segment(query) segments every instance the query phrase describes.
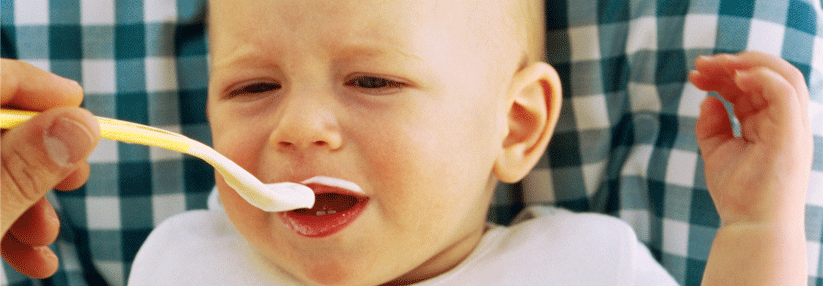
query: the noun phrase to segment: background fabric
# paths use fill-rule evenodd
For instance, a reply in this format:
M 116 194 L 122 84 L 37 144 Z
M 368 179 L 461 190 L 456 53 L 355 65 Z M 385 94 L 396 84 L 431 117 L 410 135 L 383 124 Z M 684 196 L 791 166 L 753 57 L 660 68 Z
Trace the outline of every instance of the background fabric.
M 210 145 L 210 134 L 205 114 L 208 75 L 206 38 L 204 26 L 205 1 L 179 1 L 157 0 L 135 1 L 91 0 L 1 0 L 2 57 L 22 59 L 41 68 L 78 81 L 85 89 L 84 107 L 97 115 L 138 122 L 180 133 Z M 190 209 L 204 209 L 207 196 L 214 184 L 212 167 L 193 157 L 162 149 L 103 140 L 90 157 L 91 177 L 86 185 L 74 192 L 54 192 L 53 201 L 63 210 L 59 212 L 63 229 L 54 249 L 61 259 L 60 271 L 42 284 L 71 285 L 124 285 L 132 261 L 138 249 L 153 227 L 169 216 Z M 34 284 L 4 263 L 2 269 L 14 285 Z
M 777 1 L 702 0 L 698 1 L 577 1 L 547 0 L 547 60 L 558 68 L 566 90 L 560 124 L 543 160 L 535 171 L 514 189 L 523 194 L 524 204 L 551 203 L 579 211 L 603 212 L 615 215 L 629 222 L 658 259 L 681 284 L 699 285 L 713 238 L 720 222 L 706 187 L 702 163 L 694 135 L 694 127 L 700 103 L 707 94 L 687 83 L 687 75 L 697 56 L 753 50 L 781 56 L 799 68 L 806 78 L 811 92 L 810 118 L 814 135 L 814 162 L 806 210 L 810 285 L 821 285 L 821 227 L 823 223 L 823 15 L 819 3 L 799 0 Z
M 755 49 L 784 57 L 803 71 L 811 91 L 810 117 L 814 134 L 815 153 L 806 211 L 810 285 L 823 285 L 820 246 L 823 241 L 823 11 L 818 0 L 701 0 L 697 1 L 647 0 L 546 0 L 547 60 L 558 69 L 564 86 L 564 104 L 559 126 L 540 165 L 522 183 L 500 186 L 488 219 L 505 225 L 528 204 L 554 204 L 573 210 L 609 213 L 628 221 L 664 267 L 683 285 L 699 285 L 711 241 L 720 223 L 706 189 L 693 129 L 700 101 L 707 95 L 685 82 L 696 56 Z M 204 0 L 0 0 L 0 40 L 2 57 L 22 59 L 41 68 L 81 82 L 87 92 L 84 106 L 97 115 L 119 118 L 179 132 L 207 144 L 211 141 L 205 115 L 207 76 L 207 42 L 204 24 L 206 10 Z M 74 192 L 55 192 L 50 197 L 59 208 L 64 230 L 54 248 L 61 259 L 61 268 L 56 276 L 42 281 L 29 280 L 4 263 L 0 270 L 0 285 L 124 285 L 133 256 L 152 228 L 169 216 L 190 209 L 202 209 L 214 182 L 212 167 L 195 158 L 160 149 L 103 140 L 90 159 L 92 174 L 87 185 Z

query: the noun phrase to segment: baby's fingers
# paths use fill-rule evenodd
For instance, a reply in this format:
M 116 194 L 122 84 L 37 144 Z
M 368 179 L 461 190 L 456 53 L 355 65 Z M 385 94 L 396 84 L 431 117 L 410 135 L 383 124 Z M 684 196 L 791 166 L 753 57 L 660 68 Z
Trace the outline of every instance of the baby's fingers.
M 700 113 L 695 126 L 695 135 L 701 151 L 704 155 L 712 154 L 717 148 L 735 137 L 733 131 L 729 117 L 723 104 L 720 100 L 713 96 L 707 96 L 703 101 L 700 107 Z
M 765 67 L 777 73 L 789 83 L 796 92 L 803 110 L 807 109 L 809 97 L 805 79 L 802 73 L 794 66 L 790 63 L 775 56 L 770 55 L 755 51 L 743 52 L 731 57 L 732 64 L 741 69 L 746 69 L 759 66 Z
M 735 56 L 723 54 L 709 57 L 701 56 L 695 62 L 695 70 L 689 74 L 689 80 L 698 88 L 705 91 L 716 92 L 722 96 L 726 100 L 732 102 L 738 98 L 746 96 L 744 92 L 740 90 L 734 80 L 736 71 L 735 66 L 739 66 L 739 64 L 734 64 L 736 61 Z
M 743 137 L 749 140 L 776 140 L 780 138 L 790 139 L 803 135 L 802 130 L 804 126 L 802 104 L 793 84 L 789 80 L 770 68 L 758 67 L 747 70 L 737 72 L 734 78 L 735 85 L 747 96 L 726 99 L 733 103 L 735 114 L 741 122 Z
M 693 84 L 702 90 L 713 91 L 720 93 L 725 94 L 724 98 L 731 102 L 735 102 L 736 98 L 745 94 L 738 91 L 734 84 L 730 84 L 735 75 L 737 70 L 747 70 L 758 67 L 765 67 L 775 72 L 789 83 L 795 91 L 799 99 L 802 108 L 805 110 L 808 105 L 808 90 L 802 73 L 790 63 L 778 57 L 760 52 L 754 51 L 746 51 L 734 55 L 726 54 L 722 54 L 711 56 L 701 56 L 695 62 L 695 66 L 696 72 L 692 72 L 689 77 Z

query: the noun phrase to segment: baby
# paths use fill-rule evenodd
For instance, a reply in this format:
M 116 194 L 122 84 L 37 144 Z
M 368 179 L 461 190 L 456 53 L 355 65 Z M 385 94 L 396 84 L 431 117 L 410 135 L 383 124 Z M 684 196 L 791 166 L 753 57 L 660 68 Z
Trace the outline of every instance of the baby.
M 622 221 L 602 215 L 578 214 L 547 208 L 530 209 L 533 218 L 510 227 L 488 224 L 485 217 L 497 182 L 518 182 L 532 169 L 543 153 L 557 123 L 562 98 L 559 77 L 543 59 L 543 7 L 535 1 L 371 1 L 214 1 L 210 1 L 211 70 L 208 109 L 215 148 L 266 183 L 289 181 L 307 184 L 317 194 L 314 208 L 280 213 L 267 213 L 248 204 L 218 176 L 219 202 L 208 211 L 194 211 L 167 220 L 151 235 L 134 261 L 130 285 L 293 285 L 312 284 L 337 285 L 418 284 L 458 285 L 543 284 L 579 285 L 676 284 Z M 724 107 L 717 98 L 708 97 L 703 104 L 696 131 L 706 166 L 707 182 L 723 223 L 713 244 L 704 283 L 722 285 L 766 283 L 800 284 L 805 282 L 804 195 L 811 162 L 811 136 L 804 112 L 808 95 L 801 75 L 779 58 L 755 53 L 700 58 L 690 79 L 700 89 L 715 91 L 734 104 L 744 137 L 734 137 Z

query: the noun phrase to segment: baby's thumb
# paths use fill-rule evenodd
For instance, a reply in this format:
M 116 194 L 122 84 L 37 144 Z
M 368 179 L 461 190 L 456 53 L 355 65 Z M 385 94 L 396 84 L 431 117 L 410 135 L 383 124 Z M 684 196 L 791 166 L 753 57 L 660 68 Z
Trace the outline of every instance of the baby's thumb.
M 2 194 L 0 220 L 2 224 L 2 236 L 6 233 L 12 224 L 29 208 L 38 201 L 51 189 L 75 171 L 80 164 L 87 158 L 99 142 L 100 134 L 99 126 L 92 114 L 84 109 L 73 107 L 64 107 L 45 111 L 19 126 L 5 132 L 2 136 L 0 152 L 2 156 L 2 177 L 0 183 Z

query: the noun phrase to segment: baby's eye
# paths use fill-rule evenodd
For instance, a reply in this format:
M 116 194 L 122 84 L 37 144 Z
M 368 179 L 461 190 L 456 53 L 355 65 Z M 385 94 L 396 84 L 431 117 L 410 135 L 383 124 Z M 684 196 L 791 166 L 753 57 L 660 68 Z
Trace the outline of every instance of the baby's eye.
M 246 94 L 258 94 L 263 93 L 274 90 L 280 89 L 281 85 L 277 83 L 267 82 L 260 82 L 256 83 L 250 84 L 237 89 L 233 90 L 228 95 L 232 97 Z
M 369 92 L 388 93 L 404 87 L 407 85 L 401 82 L 379 77 L 369 76 L 357 76 L 350 79 L 345 83 L 346 85 L 366 90 Z

